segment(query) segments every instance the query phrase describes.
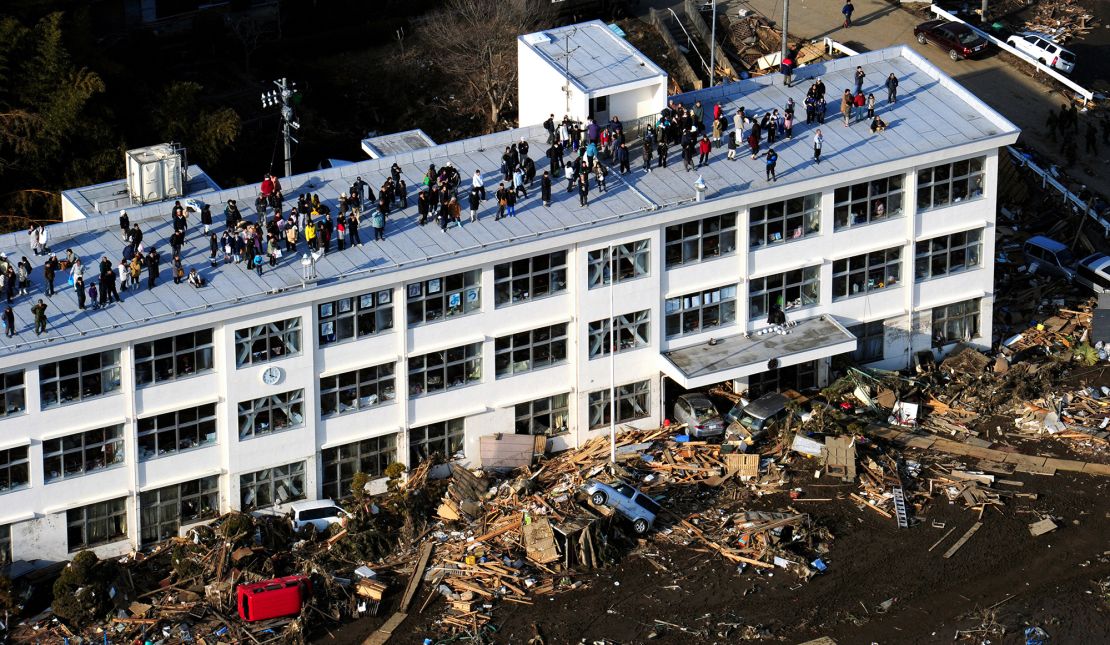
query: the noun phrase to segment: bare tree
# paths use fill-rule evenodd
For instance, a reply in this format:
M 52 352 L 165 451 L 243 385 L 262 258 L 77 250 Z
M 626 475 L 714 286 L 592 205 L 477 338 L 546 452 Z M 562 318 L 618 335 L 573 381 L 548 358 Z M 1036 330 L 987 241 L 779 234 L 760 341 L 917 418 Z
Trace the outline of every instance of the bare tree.
M 551 3 L 540 0 L 448 0 L 445 7 L 426 16 L 419 24 L 421 40 L 433 63 L 458 84 L 456 95 L 462 102 L 460 109 L 480 113 L 488 130 L 496 130 L 507 108 L 512 104 L 517 88 L 517 72 L 516 40 L 517 36 L 550 27 L 555 15 Z

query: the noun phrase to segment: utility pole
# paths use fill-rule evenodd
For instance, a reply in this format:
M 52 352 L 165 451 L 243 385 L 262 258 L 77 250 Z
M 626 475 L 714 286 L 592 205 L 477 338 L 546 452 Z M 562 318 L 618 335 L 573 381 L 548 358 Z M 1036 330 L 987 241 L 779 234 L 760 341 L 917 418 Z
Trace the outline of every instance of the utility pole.
M 981 24 L 985 27 L 989 25 L 987 25 L 988 13 L 988 0 L 982 0 L 981 5 Z
M 570 114 L 571 91 L 569 66 L 571 54 L 580 47 L 570 48 L 570 38 L 577 33 L 577 26 L 566 32 L 564 36 L 564 52 L 557 57 L 563 59 L 564 73 L 564 90 L 566 102 L 565 111 L 565 116 Z
M 610 353 L 609 357 L 610 377 L 610 460 L 611 464 L 616 464 L 616 416 L 617 412 L 615 379 L 616 375 L 615 356 L 617 352 L 617 326 L 614 314 L 614 294 L 616 282 L 617 268 L 615 260 L 616 247 L 610 243 L 608 260 L 609 270 L 609 329 Z
M 277 86 L 278 90 L 271 90 L 263 93 L 261 97 L 263 109 L 281 104 L 282 132 L 284 147 L 284 155 L 285 177 L 292 176 L 292 143 L 300 143 L 292 135 L 292 130 L 300 128 L 300 124 L 295 118 L 291 100 L 294 95 L 296 87 L 296 83 L 291 83 L 284 77 L 272 82 Z
M 782 37 L 780 57 L 780 65 L 787 58 L 788 52 L 788 31 L 789 9 L 789 0 L 784 0 L 784 9 L 783 18 Z
M 715 33 L 716 31 L 716 0 L 712 0 L 711 5 L 711 33 L 710 54 L 710 87 L 714 86 L 715 82 L 715 55 L 717 44 Z

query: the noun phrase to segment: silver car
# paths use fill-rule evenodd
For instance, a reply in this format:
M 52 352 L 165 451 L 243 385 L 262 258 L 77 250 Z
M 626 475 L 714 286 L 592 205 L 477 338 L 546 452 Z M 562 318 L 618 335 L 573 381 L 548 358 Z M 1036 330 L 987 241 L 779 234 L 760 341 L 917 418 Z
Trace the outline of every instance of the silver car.
M 648 532 L 653 525 L 656 517 L 661 509 L 655 501 L 646 495 L 628 484 L 622 483 L 610 485 L 592 479 L 587 481 L 583 488 L 592 503 L 597 506 L 606 506 L 613 509 L 632 522 L 633 529 L 636 533 L 642 535 Z
M 673 413 L 676 423 L 686 424 L 688 434 L 696 438 L 718 437 L 724 434 L 725 428 L 724 422 L 708 397 L 700 393 L 688 393 L 678 397 L 675 403 Z

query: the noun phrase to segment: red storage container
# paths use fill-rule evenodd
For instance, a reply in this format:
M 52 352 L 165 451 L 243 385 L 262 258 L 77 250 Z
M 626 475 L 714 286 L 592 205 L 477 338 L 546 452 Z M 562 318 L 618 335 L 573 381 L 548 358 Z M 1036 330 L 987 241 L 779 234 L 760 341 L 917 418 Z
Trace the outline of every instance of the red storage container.
M 306 575 L 293 575 L 249 584 L 239 585 L 237 589 L 237 603 L 239 614 L 242 620 L 251 622 L 299 614 L 303 605 L 308 600 L 312 591 L 311 582 Z

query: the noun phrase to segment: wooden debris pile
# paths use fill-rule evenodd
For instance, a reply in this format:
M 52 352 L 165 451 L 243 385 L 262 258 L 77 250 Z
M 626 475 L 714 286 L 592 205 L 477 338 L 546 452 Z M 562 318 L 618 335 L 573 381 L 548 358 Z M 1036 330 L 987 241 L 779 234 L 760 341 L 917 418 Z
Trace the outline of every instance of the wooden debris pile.
M 1025 31 L 1034 31 L 1048 34 L 1057 42 L 1062 44 L 1077 36 L 1086 35 L 1091 29 L 1097 25 L 1097 18 L 1085 7 L 1075 0 L 1041 0 L 1032 6 L 1032 16 L 1024 22 Z

